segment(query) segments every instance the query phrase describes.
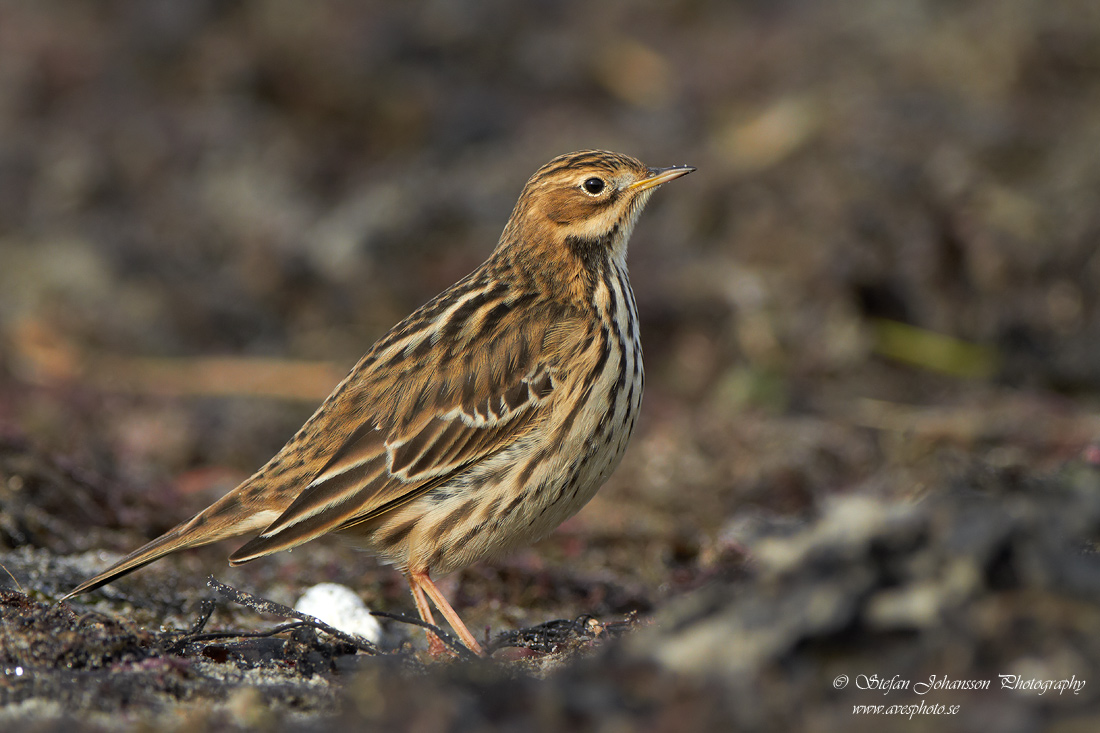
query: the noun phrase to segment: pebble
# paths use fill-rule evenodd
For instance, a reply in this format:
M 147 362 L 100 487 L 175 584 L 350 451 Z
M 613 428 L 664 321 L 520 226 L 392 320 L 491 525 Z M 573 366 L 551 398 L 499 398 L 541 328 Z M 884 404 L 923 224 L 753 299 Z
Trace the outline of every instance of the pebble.
M 381 626 L 370 610 L 353 590 L 343 585 L 332 583 L 322 583 L 307 588 L 295 605 L 295 610 L 313 616 L 342 631 L 359 636 L 374 644 L 380 643 L 383 635 Z

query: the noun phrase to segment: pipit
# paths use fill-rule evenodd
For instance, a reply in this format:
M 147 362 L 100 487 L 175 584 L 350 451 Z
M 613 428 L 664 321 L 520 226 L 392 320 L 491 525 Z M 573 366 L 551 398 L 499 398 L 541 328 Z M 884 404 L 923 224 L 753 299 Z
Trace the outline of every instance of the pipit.
M 636 424 L 644 381 L 637 309 L 627 274 L 627 242 L 640 213 L 655 187 L 695 170 L 687 165 L 651 169 L 632 157 L 605 151 L 584 151 L 557 157 L 538 170 L 525 186 L 495 250 L 479 268 L 405 318 L 373 346 L 290 441 L 256 473 L 206 509 L 77 587 L 67 597 L 89 591 L 173 552 L 240 535 L 258 533 L 228 558 L 235 566 L 335 531 L 405 572 L 421 619 L 434 625 L 429 597 L 467 647 L 480 654 L 480 645 L 430 578 L 430 573 L 445 574 L 541 538 L 585 505 L 618 465 Z M 438 638 L 428 634 L 434 652 L 443 648 Z

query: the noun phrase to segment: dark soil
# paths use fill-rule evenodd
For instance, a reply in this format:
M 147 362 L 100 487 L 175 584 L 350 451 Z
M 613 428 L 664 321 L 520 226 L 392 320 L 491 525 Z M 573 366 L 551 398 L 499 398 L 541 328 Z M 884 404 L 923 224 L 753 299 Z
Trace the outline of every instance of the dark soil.
M 0 15 L 0 730 L 286 730 L 1100 730 L 1100 301 L 1100 7 L 1092 0 L 749 2 L 576 3 L 214 3 L 7 3 Z M 333 539 L 231 570 L 229 543 L 168 558 L 85 597 L 55 602 L 83 578 L 221 496 L 276 451 L 378 335 L 487 257 L 527 176 L 553 155 L 594 146 L 623 151 L 654 165 L 693 164 L 699 171 L 656 193 L 631 242 L 631 274 L 639 305 L 648 375 L 642 421 L 622 466 L 587 509 L 537 546 L 442 580 L 467 623 L 499 644 L 490 660 L 429 660 L 417 627 L 388 617 L 377 654 L 277 614 L 261 614 L 210 589 L 208 577 L 285 605 L 322 580 L 352 587 L 374 611 L 413 614 L 401 576 Z

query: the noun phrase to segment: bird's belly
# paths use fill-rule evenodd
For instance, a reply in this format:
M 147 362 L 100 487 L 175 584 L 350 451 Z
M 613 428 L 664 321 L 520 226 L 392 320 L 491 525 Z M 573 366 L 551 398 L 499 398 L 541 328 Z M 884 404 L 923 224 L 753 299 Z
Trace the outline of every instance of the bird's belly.
M 383 517 L 359 540 L 369 549 L 402 568 L 424 568 L 441 575 L 540 539 L 582 508 L 618 466 L 633 431 L 640 406 L 643 380 L 639 353 L 632 352 L 611 357 L 602 377 L 560 403 L 543 424 L 537 425 L 510 446 L 485 459 L 424 496 Z M 394 528 L 402 530 L 396 538 Z

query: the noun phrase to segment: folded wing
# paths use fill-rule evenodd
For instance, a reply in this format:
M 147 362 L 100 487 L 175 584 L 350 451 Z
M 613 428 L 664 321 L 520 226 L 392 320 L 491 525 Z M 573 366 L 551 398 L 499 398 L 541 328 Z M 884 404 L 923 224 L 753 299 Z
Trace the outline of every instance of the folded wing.
M 317 451 L 331 454 L 276 520 L 229 558 L 235 565 L 297 545 L 331 531 L 362 523 L 424 495 L 475 463 L 508 446 L 544 416 L 559 379 L 562 321 L 553 326 L 529 324 L 524 328 L 506 322 L 511 313 L 488 301 L 474 308 L 467 306 L 434 321 L 432 326 L 469 336 L 448 352 L 424 347 L 434 340 L 429 329 L 406 329 L 379 343 L 282 453 Z M 315 423 L 357 426 L 344 436 L 317 435 L 311 425 Z M 347 420 L 317 419 L 331 412 L 350 413 Z M 461 315 L 463 323 L 452 322 Z

